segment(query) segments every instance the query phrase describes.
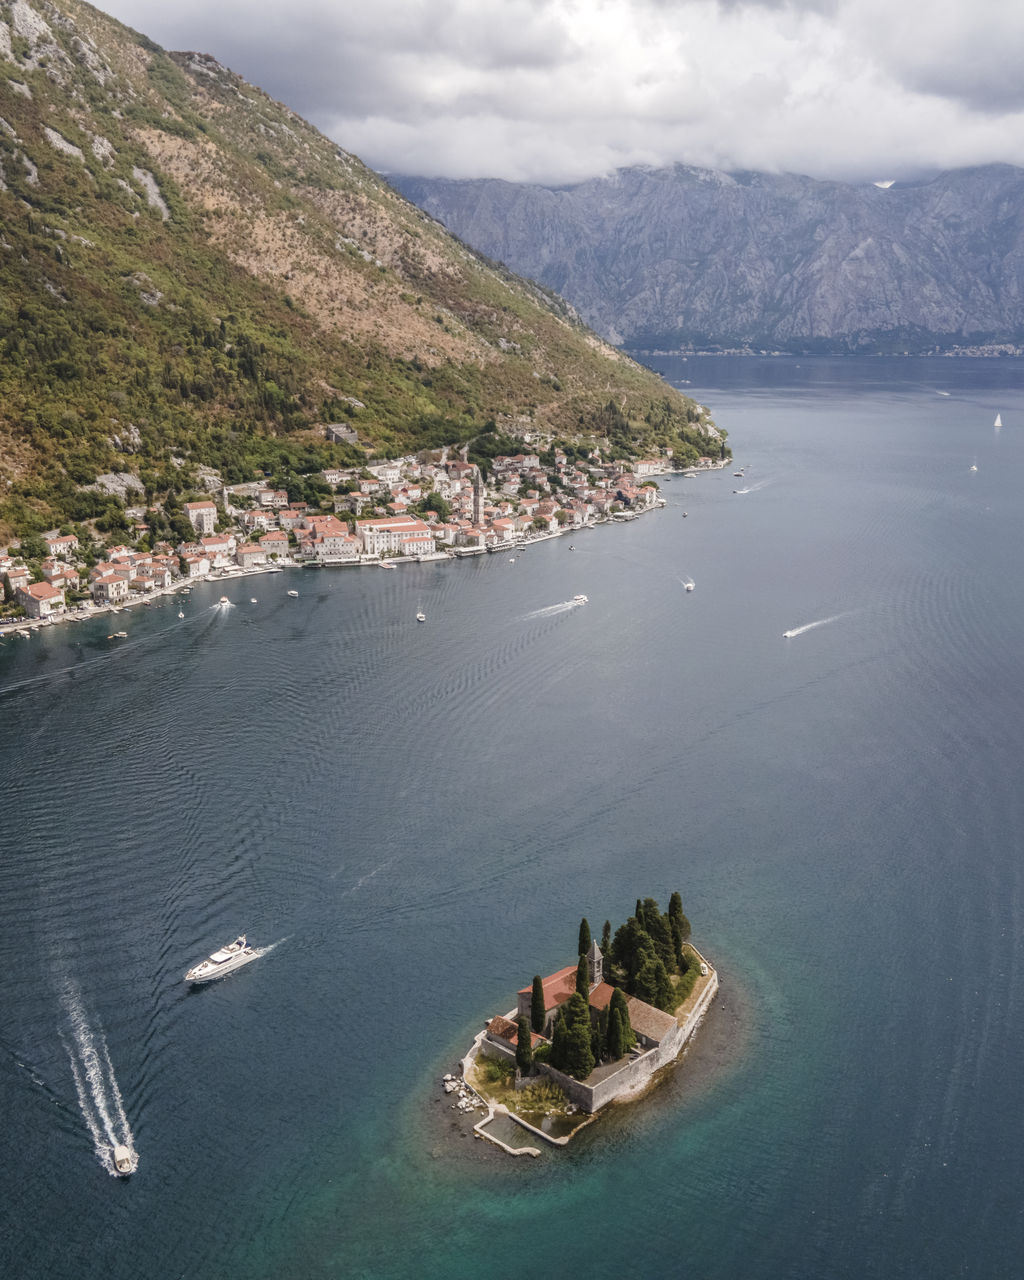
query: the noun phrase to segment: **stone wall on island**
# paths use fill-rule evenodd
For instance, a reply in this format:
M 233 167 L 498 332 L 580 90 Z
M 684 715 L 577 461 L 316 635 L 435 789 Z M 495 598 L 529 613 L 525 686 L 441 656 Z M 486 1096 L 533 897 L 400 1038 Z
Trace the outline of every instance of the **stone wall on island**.
M 576 1080 L 546 1063 L 536 1063 L 537 1074 L 546 1076 L 559 1086 L 573 1103 L 586 1113 L 593 1113 L 612 1102 L 639 1092 L 646 1087 L 656 1072 L 676 1059 L 705 1014 L 719 987 L 717 971 L 697 952 L 699 960 L 708 967 L 704 988 L 684 1019 L 655 1047 L 625 1060 L 618 1069 L 600 1068 L 585 1081 Z M 515 1061 L 514 1050 L 484 1033 L 478 1039 L 478 1051 L 483 1054 Z

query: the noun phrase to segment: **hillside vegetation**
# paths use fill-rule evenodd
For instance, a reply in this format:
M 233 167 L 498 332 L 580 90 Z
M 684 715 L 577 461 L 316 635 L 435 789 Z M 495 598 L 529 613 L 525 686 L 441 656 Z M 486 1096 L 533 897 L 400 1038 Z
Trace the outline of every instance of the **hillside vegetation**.
M 85 3 L 0 0 L 0 538 L 100 516 L 114 501 L 96 479 L 112 472 L 139 476 L 151 501 L 195 485 L 199 466 L 215 467 L 228 482 L 342 464 L 467 441 L 492 430 L 568 440 L 600 437 L 637 455 L 670 446 L 681 462 L 709 451 L 706 412 L 587 331 L 565 302 L 480 257 L 296 115 L 203 54 L 170 54 Z M 323 425 L 349 422 L 359 441 L 328 444 Z

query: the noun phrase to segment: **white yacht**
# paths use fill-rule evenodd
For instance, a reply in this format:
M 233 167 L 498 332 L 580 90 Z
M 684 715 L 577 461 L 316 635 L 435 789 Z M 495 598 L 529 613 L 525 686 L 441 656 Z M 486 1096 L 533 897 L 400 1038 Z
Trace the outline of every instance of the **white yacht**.
M 421 610 L 416 613 L 415 617 L 417 622 L 422 623 L 426 621 L 426 614 Z
M 588 603 L 588 597 L 584 594 L 576 594 L 573 598 L 573 602 L 577 604 L 584 604 Z
M 195 983 L 204 983 L 221 977 L 258 958 L 259 952 L 247 944 L 245 935 L 240 935 L 235 941 L 217 950 L 186 973 L 185 981 Z
M 130 1146 L 115 1142 L 113 1146 L 113 1160 L 118 1175 L 127 1176 L 134 1172 L 138 1165 L 138 1155 Z

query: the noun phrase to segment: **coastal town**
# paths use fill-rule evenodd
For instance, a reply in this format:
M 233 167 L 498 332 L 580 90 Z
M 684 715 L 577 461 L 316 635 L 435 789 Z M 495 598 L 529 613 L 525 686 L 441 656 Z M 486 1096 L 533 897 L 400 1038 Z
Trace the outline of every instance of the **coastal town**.
M 555 447 L 542 458 L 537 452 L 494 456 L 487 471 L 464 459 L 410 457 L 318 473 L 318 507 L 264 480 L 225 486 L 213 471 L 201 476 L 207 496 L 183 502 L 182 510 L 192 534 L 176 543 L 153 537 L 151 523 L 157 508 L 131 505 L 124 510 L 133 537 L 129 541 L 106 538 L 89 527 L 51 530 L 35 541 L 35 557 L 21 544 L 0 550 L 4 602 L 0 627 L 23 629 L 143 602 L 184 583 L 295 566 L 394 566 L 398 563 L 477 555 L 506 549 L 613 520 L 627 520 L 663 505 L 654 477 L 673 469 L 671 452 L 645 460 L 604 459 L 598 447 L 581 459 Z M 720 467 L 718 459 L 700 458 L 699 470 Z

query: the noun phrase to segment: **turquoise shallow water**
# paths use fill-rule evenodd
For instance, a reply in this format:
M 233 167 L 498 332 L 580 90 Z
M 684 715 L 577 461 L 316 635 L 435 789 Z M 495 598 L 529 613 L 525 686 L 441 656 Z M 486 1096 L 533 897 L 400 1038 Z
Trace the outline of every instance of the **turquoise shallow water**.
M 104 622 L 53 629 L 0 647 L 0 747 L 5 815 L 0 878 L 0 1095 L 7 1128 L 0 1269 L 15 1276 L 478 1276 L 509 1249 L 601 1276 L 688 1272 L 701 1277 L 1013 1276 L 1024 1241 L 1018 1197 L 1021 1028 L 1022 491 L 1024 416 L 1020 361 L 692 361 L 667 366 L 728 427 L 743 474 L 666 480 L 664 512 L 507 557 L 381 571 L 297 573 L 193 590 L 180 623 L 171 604 L 125 615 L 130 640 L 111 652 Z M 579 916 L 622 921 L 638 895 L 666 898 L 675 887 L 724 981 L 705 1053 L 649 1102 L 590 1127 L 566 1153 L 537 1161 L 488 1159 L 436 1121 L 436 1083 L 481 1023 L 533 975 L 571 960 Z M 241 929 L 273 951 L 229 980 L 190 994 L 180 980 L 188 964 Z M 92 1127 L 130 1125 L 142 1162 L 128 1183 L 111 1178 L 98 1160 Z M 587 607 L 552 609 L 583 591 Z

